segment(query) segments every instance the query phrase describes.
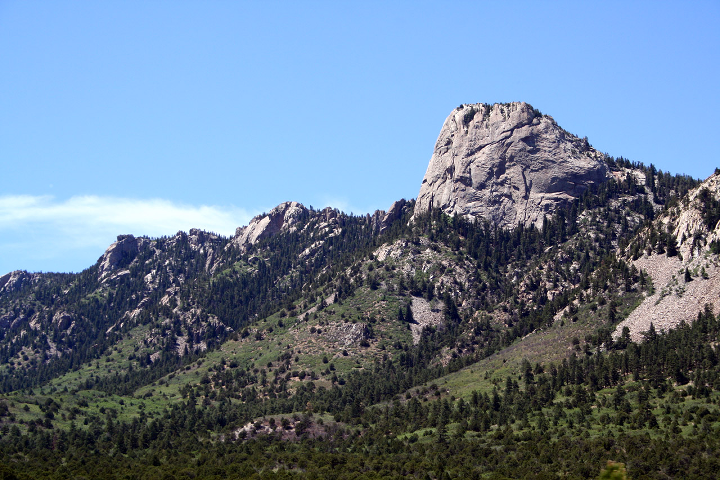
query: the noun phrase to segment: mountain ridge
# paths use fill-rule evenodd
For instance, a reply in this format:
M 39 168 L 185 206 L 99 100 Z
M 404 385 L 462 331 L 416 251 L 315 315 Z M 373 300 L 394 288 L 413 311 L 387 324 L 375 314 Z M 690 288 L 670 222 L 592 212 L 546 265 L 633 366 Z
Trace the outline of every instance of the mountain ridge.
M 655 452 L 700 449 L 714 455 L 720 418 L 716 306 L 692 290 L 720 284 L 720 246 L 720 174 L 703 182 L 603 155 L 602 179 L 553 199 L 541 221 L 503 225 L 502 217 L 460 215 L 429 203 L 422 209 L 416 200 L 398 200 L 385 212 L 354 216 L 329 208 L 318 210 L 286 201 L 226 237 L 195 229 L 159 239 L 120 235 L 94 265 L 77 274 L 11 272 L 0 279 L 0 460 L 34 476 L 51 461 L 92 478 L 94 465 L 120 465 L 141 477 L 170 472 L 175 476 L 316 475 L 326 458 L 347 461 L 343 468 L 358 475 L 377 473 L 350 461 L 386 462 L 393 475 L 440 478 L 446 474 L 468 478 L 499 474 L 525 477 L 563 470 L 579 478 L 597 474 L 585 464 L 605 456 L 626 462 L 633 476 L 658 471 L 640 460 Z M 664 308 L 663 301 L 679 305 L 693 320 L 674 326 L 635 321 L 634 314 L 644 308 Z M 678 282 L 668 286 L 652 271 L 655 264 L 667 266 Z M 545 458 L 560 447 L 579 460 Z M 524 105 L 531 123 L 550 118 Z M 445 454 L 447 450 L 473 452 L 471 461 Z M 709 463 L 693 456 L 694 471 L 707 471 Z M 409 466 L 428 459 L 448 466 Z M 684 459 L 665 456 L 676 471 Z M 484 121 L 478 109 L 466 124 Z M 686 349 L 688 337 L 699 347 Z

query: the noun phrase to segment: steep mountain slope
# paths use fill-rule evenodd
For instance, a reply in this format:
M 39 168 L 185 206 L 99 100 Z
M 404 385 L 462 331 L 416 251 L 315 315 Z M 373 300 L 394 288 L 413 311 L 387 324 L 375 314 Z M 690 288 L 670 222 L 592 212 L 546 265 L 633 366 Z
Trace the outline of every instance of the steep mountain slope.
M 650 273 L 655 289 L 654 294 L 647 297 L 639 307 L 624 321 L 617 326 L 614 336 L 619 337 L 627 326 L 632 339 L 638 341 L 643 338 L 642 333 L 649 330 L 651 323 L 656 330 L 667 330 L 684 322 L 691 323 L 707 304 L 715 311 L 720 311 L 720 260 L 718 256 L 720 241 L 720 175 L 715 173 L 651 223 L 638 235 L 623 253 L 632 258 L 633 265 Z
M 147 329 L 141 348 L 135 350 L 136 366 L 162 372 L 176 367 L 184 356 L 198 354 L 226 339 L 233 332 L 241 329 L 255 319 L 277 311 L 284 303 L 300 296 L 305 285 L 330 265 L 342 266 L 342 259 L 371 242 L 378 226 L 373 224 L 373 218 L 351 217 L 332 210 L 312 211 L 296 204 L 292 207 L 298 213 L 291 218 L 297 230 L 268 221 L 276 212 L 255 218 L 247 228 L 256 233 L 245 239 L 241 230 L 231 239 L 196 230 L 166 238 L 152 239 L 121 235 L 94 266 L 77 275 L 16 272 L 4 278 L 3 295 L 0 299 L 0 324 L 5 326 L 0 335 L 1 383 L 6 391 L 39 383 L 97 358 L 137 328 Z M 281 244 L 273 242 L 274 234 L 286 233 Z M 139 369 L 133 375 L 142 376 Z

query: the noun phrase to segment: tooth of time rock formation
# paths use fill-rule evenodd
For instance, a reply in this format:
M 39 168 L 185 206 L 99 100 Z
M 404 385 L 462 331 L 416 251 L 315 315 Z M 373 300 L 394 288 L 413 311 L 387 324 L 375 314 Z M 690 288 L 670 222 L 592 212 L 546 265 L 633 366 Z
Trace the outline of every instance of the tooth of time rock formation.
M 610 179 L 610 173 L 601 153 L 592 148 L 586 139 L 581 139 L 560 128 L 552 117 L 542 114 L 524 102 L 505 104 L 475 104 L 458 106 L 446 119 L 437 141 L 417 199 L 416 213 L 427 211 L 430 206 L 441 209 L 448 214 L 487 219 L 491 223 L 504 227 L 512 227 L 519 224 L 542 226 L 543 216 L 551 214 L 560 205 L 579 196 L 585 189 Z

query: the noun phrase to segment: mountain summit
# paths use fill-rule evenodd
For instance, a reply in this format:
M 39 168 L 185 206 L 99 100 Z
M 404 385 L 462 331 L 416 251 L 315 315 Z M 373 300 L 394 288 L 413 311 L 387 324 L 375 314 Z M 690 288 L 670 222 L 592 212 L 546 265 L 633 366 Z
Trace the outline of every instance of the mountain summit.
M 552 117 L 542 114 L 527 103 L 518 102 L 507 104 L 472 104 L 458 106 L 446 119 L 440 133 L 417 199 L 416 212 L 423 212 L 431 207 L 442 209 L 446 214 L 485 219 L 502 227 L 512 227 L 520 224 L 542 226 L 543 216 L 552 214 L 557 206 L 577 197 L 590 186 L 604 182 L 610 178 L 610 173 L 602 154 L 591 147 L 586 139 L 581 139 L 560 128 Z

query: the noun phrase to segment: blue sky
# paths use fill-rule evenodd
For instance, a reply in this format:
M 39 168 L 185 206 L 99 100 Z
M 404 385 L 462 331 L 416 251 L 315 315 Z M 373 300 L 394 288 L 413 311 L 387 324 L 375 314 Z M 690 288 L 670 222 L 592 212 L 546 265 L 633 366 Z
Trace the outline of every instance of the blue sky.
M 717 166 L 720 54 L 720 2 L 318 2 L 2 1 L 0 11 L 0 274 L 20 268 L 32 271 L 79 271 L 92 265 L 118 234 L 161 236 L 198 227 L 229 235 L 255 215 L 289 199 L 320 208 L 329 205 L 358 214 L 386 208 L 396 199 L 416 197 L 442 123 L 451 110 L 461 103 L 527 101 L 603 152 L 705 179 Z

